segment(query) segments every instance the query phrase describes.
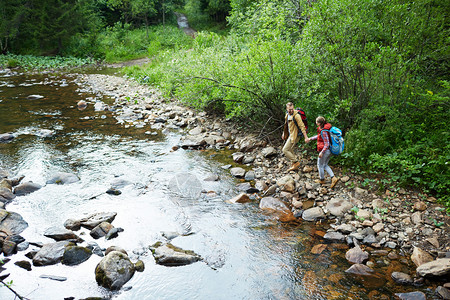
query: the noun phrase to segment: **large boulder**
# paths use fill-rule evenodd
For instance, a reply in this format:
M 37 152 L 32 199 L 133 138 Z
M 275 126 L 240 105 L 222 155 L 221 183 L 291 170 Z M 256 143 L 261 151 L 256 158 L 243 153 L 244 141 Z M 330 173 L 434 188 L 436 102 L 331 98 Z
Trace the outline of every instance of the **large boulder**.
M 79 246 L 66 246 L 65 249 L 62 259 L 62 263 L 66 265 L 77 265 L 89 259 L 92 254 L 92 250 L 88 248 Z
M 168 266 L 179 266 L 191 264 L 200 260 L 201 260 L 201 257 L 192 251 L 188 250 L 184 250 L 173 245 L 169 243 L 165 244 L 159 242 L 150 247 L 157 264 Z
M 307 209 L 303 212 L 302 217 L 305 221 L 315 221 L 317 220 L 325 217 L 325 215 L 323 211 L 320 207 L 315 207 Z
M 8 235 L 14 235 L 19 234 L 28 227 L 28 222 L 24 221 L 21 215 L 17 213 L 13 212 L 9 212 L 3 209 L 0 209 L 0 232 L 4 232 Z
M 439 259 L 425 263 L 419 266 L 416 270 L 416 271 L 418 275 L 423 277 L 436 276 L 436 277 L 443 276 L 450 274 L 450 258 L 441 258 Z
M 108 222 L 102 222 L 91 230 L 90 235 L 95 239 L 106 236 L 109 232 L 110 230 L 114 228 L 114 226 Z
M 344 199 L 340 198 L 334 198 L 330 200 L 326 206 L 326 208 L 330 213 L 331 214 L 335 216 L 342 216 L 350 210 L 353 206 L 350 202 Z
M 130 261 L 129 257 L 123 253 L 118 251 L 112 251 L 101 260 L 97 266 L 95 270 L 95 275 L 97 283 L 102 286 L 111 290 L 116 290 L 120 289 L 123 285 L 131 279 L 135 272 L 135 268 L 134 264 Z
M 68 240 L 73 239 L 73 240 L 77 240 L 80 238 L 72 231 L 64 228 L 54 227 L 50 227 L 52 228 L 48 228 L 44 233 L 44 236 L 54 239 L 56 241 Z
M 70 244 L 73 245 L 68 241 L 61 241 L 53 243 L 45 244 L 43 246 L 36 254 L 33 258 L 33 266 L 43 266 L 56 264 L 60 262 L 63 256 L 66 246 Z
M 9 189 L 0 187 L 0 202 L 2 202 L 6 203 L 12 200 L 16 197 Z
M 57 172 L 45 183 L 50 184 L 70 184 L 79 181 L 79 179 L 77 175 L 71 173 L 63 172 Z
M 411 259 L 415 264 L 418 267 L 423 264 L 434 260 L 433 256 L 432 256 L 427 252 L 418 247 L 414 247 L 413 254 L 412 252 Z
M 80 221 L 80 225 L 88 229 L 92 229 L 98 225 L 103 222 L 107 222 L 112 223 L 112 222 L 117 214 L 116 212 L 103 212 L 99 213 L 96 213 L 92 214 L 87 217 L 81 219 Z
M 4 134 L 0 134 L 0 142 L 4 142 L 3 143 L 11 141 L 15 136 L 13 134 L 9 133 L 2 133 Z

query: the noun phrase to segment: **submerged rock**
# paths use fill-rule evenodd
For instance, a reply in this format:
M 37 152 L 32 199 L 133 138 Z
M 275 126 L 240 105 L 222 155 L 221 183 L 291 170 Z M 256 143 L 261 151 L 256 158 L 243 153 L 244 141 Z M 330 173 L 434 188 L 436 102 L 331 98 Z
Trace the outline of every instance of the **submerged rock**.
M 71 173 L 61 172 L 57 172 L 45 183 L 50 184 L 70 184 L 79 181 L 79 179 L 77 175 Z
M 95 274 L 96 280 L 99 285 L 112 290 L 116 290 L 120 289 L 123 285 L 131 279 L 135 272 L 135 268 L 134 264 L 130 261 L 129 257 L 123 253 L 118 251 L 113 251 L 109 253 L 100 261 L 95 270 Z
M 184 250 L 173 245 L 169 243 L 167 244 L 163 244 L 159 242 L 150 247 L 150 248 L 156 261 L 156 263 L 167 266 L 178 266 L 187 265 L 201 260 L 201 257 L 192 251 L 188 250 Z
M 404 300 L 425 300 L 427 299 L 425 294 L 423 292 L 415 291 L 417 292 L 403 293 L 397 293 L 395 294 L 399 299 Z

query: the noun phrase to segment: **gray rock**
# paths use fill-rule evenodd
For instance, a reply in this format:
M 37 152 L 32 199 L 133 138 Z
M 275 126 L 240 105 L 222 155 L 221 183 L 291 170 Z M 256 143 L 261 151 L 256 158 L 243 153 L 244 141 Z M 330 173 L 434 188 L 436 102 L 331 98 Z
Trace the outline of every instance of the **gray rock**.
M 330 231 L 331 232 L 327 232 L 324 236 L 324 239 L 327 240 L 335 242 L 343 242 L 345 241 L 345 237 L 342 233 L 338 232 Z
M 342 216 L 350 210 L 353 206 L 350 202 L 344 199 L 340 198 L 334 198 L 330 200 L 326 206 L 326 208 L 332 215 L 337 216 Z
M 403 293 L 397 293 L 395 294 L 399 299 L 404 300 L 426 300 L 426 296 L 423 292 L 415 291 L 417 292 Z
M 237 184 L 237 189 L 240 191 L 246 191 L 251 188 L 251 184 L 247 182 L 243 183 Z
M 44 244 L 43 246 L 36 254 L 33 258 L 33 266 L 39 266 L 52 265 L 60 262 L 63 256 L 66 246 L 71 243 L 67 241 L 60 241 L 54 243 Z
M 95 270 L 95 274 L 96 280 L 99 285 L 112 290 L 116 290 L 120 289 L 123 285 L 131 279 L 135 272 L 134 264 L 130 261 L 129 257 L 121 252 L 117 251 L 113 251 L 108 254 L 100 261 Z
M 361 264 L 354 264 L 348 269 L 344 272 L 351 274 L 358 275 L 362 275 L 366 276 L 373 275 L 374 273 L 373 269 L 372 269 L 365 265 Z
M 201 257 L 192 251 L 186 250 L 181 249 L 170 244 L 162 244 L 158 242 L 154 245 L 150 247 L 157 264 L 168 266 L 178 266 L 187 265 L 201 260 Z
M 123 232 L 124 230 L 123 228 L 117 227 L 118 228 L 113 228 L 106 234 L 105 239 L 105 240 L 109 240 L 114 238 L 117 237 L 119 232 Z
M 365 244 L 369 244 L 369 245 L 373 244 L 378 243 L 378 241 L 375 236 L 376 235 L 370 234 L 366 236 L 365 236 L 362 243 Z
M 18 196 L 26 195 L 36 191 L 42 188 L 43 187 L 39 184 L 28 181 L 30 182 L 26 182 L 19 185 L 14 188 L 14 194 L 16 194 Z
M 60 276 L 48 275 L 43 274 L 38 277 L 40 278 L 44 278 L 53 280 L 58 281 L 65 281 L 68 279 L 65 277 Z
M 236 152 L 232 154 L 233 161 L 237 163 L 241 163 L 243 160 L 245 156 L 245 154 L 241 152 Z
M 251 170 L 247 172 L 246 173 L 244 178 L 246 181 L 250 181 L 255 179 L 255 172 Z
M 317 220 L 325 217 L 325 215 L 323 211 L 320 207 L 312 207 L 314 208 L 310 208 L 304 211 L 302 217 L 305 221 L 315 221 Z
M 0 201 L 7 203 L 8 202 L 12 200 L 16 197 L 10 190 L 6 188 L 0 187 Z M 1 200 L 4 199 L 4 201 Z
M 13 212 L 9 212 L 3 209 L 0 209 L 0 232 L 4 232 L 8 235 L 14 235 L 19 234 L 28 227 L 28 223 L 24 221 L 21 215 L 17 213 Z
M 79 246 L 66 246 L 65 249 L 62 259 L 62 263 L 66 265 L 71 265 L 69 266 L 77 265 L 89 259 L 92 254 L 92 250 L 88 248 Z
M 254 162 L 255 158 L 252 156 L 245 155 L 242 161 L 243 164 L 249 164 Z
M 102 212 L 100 213 L 96 213 L 92 214 L 87 217 L 80 220 L 80 225 L 88 229 L 92 229 L 98 225 L 103 222 L 107 222 L 112 223 L 112 222 L 117 214 L 116 212 Z
M 356 230 L 357 229 L 353 226 L 349 224 L 342 224 L 335 228 L 335 229 L 345 234 L 348 234 Z
M 405 273 L 399 272 L 393 272 L 391 275 L 392 279 L 397 283 L 407 285 L 413 284 L 413 280 L 411 276 Z
M 235 168 L 231 168 L 230 171 L 232 175 L 232 176 L 240 178 L 244 177 L 246 171 L 245 170 L 245 169 L 238 167 L 233 167 Z
M 204 181 L 217 181 L 219 180 L 219 176 L 215 174 L 211 174 L 205 178 Z
M 416 269 L 416 271 L 419 276 L 426 277 L 434 276 L 438 277 L 443 276 L 450 274 L 450 258 L 440 258 L 433 261 L 422 264 Z
M 50 228 L 49 228 L 44 232 L 44 236 L 54 239 L 55 241 L 59 241 L 72 239 L 76 240 L 80 238 L 72 231 L 64 228 L 52 227 Z
M 361 264 L 365 262 L 368 258 L 369 256 L 368 252 L 364 251 L 357 245 L 355 245 L 355 247 L 347 251 L 345 256 L 348 261 L 355 264 Z
M 267 148 L 262 149 L 261 154 L 263 157 L 268 158 L 272 157 L 277 155 L 277 152 L 275 148 L 270 146 L 269 147 L 265 147 Z
M 271 197 L 265 197 L 260 200 L 260 204 L 259 205 L 260 209 L 267 210 L 285 211 L 289 211 L 289 209 L 284 202 L 283 202 L 277 198 Z
M 39 99 L 44 98 L 44 96 L 35 94 L 27 96 L 27 99 L 31 100 L 35 100 Z
M 115 189 L 119 189 L 124 188 L 124 187 L 132 184 L 133 183 L 123 178 L 115 178 L 111 183 L 111 188 Z
M 95 239 L 106 236 L 108 232 L 114 228 L 115 227 L 108 222 L 101 222 L 100 224 L 95 227 L 91 230 L 90 235 Z
M 71 219 L 67 219 L 64 223 L 64 227 L 69 230 L 73 230 L 76 231 L 80 229 L 81 227 L 81 221 L 79 220 Z
M 30 242 L 24 241 L 22 242 L 17 244 L 16 249 L 18 251 L 24 251 L 28 249 L 30 244 L 28 243 Z
M 198 149 L 205 146 L 207 144 L 204 138 L 200 136 L 187 136 L 186 139 L 183 140 L 180 146 L 184 149 Z
M 0 134 L 0 142 L 4 143 L 7 142 L 8 142 L 14 139 L 16 137 L 13 134 L 9 133 L 2 133 L 4 134 Z
M 45 183 L 50 184 L 70 184 L 79 181 L 79 178 L 75 174 L 63 172 L 57 172 Z
M 440 296 L 441 298 L 445 300 L 449 300 L 450 298 L 450 290 L 447 288 L 440 286 L 439 285 L 436 289 L 436 294 Z

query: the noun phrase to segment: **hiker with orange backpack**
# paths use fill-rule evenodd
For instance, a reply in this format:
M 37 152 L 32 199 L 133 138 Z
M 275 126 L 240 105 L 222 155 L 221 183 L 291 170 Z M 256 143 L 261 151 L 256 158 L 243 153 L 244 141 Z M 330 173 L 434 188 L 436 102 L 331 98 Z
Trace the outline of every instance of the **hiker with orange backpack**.
M 331 178 L 331 183 L 330 188 L 333 188 L 336 184 L 338 182 L 339 178 L 335 176 L 332 170 L 328 165 L 330 159 L 332 154 L 331 143 L 332 143 L 330 131 L 332 128 L 331 124 L 326 122 L 325 118 L 321 116 L 316 118 L 317 132 L 318 134 L 310 138 L 305 139 L 305 142 L 308 143 L 312 140 L 317 140 L 317 150 L 319 153 L 317 164 L 318 169 L 319 173 L 319 179 L 315 181 L 321 185 L 325 184 L 325 170 Z M 343 149 L 343 140 L 339 150 L 333 154 L 339 154 Z M 340 131 L 338 128 L 332 127 L 334 128 Z
M 300 141 L 299 131 L 301 131 L 304 137 L 305 143 L 307 140 L 307 129 L 302 118 L 301 114 L 294 108 L 294 103 L 290 102 L 286 104 L 287 112 L 285 118 L 285 122 L 282 137 L 282 139 L 286 141 L 284 146 L 282 150 L 288 159 L 293 163 L 291 167 L 286 171 L 295 171 L 299 169 L 300 163 L 297 156 L 293 153 L 294 151 L 294 146 Z

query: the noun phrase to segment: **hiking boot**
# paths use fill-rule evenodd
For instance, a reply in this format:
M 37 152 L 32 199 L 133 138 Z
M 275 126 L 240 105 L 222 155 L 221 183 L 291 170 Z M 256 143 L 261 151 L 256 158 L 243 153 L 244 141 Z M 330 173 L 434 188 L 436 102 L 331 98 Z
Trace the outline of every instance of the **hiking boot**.
M 317 179 L 313 182 L 318 183 L 322 185 L 326 184 L 325 183 L 325 180 L 323 179 L 324 180 L 318 179 Z
M 339 180 L 339 178 L 335 176 L 331 179 L 331 183 L 330 188 L 333 188 Z
M 294 171 L 298 170 L 300 166 L 300 162 L 298 162 L 294 163 L 287 171 L 289 171 L 287 172 Z

